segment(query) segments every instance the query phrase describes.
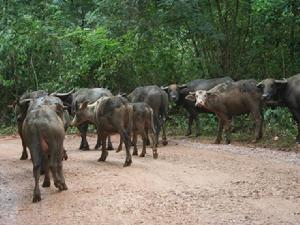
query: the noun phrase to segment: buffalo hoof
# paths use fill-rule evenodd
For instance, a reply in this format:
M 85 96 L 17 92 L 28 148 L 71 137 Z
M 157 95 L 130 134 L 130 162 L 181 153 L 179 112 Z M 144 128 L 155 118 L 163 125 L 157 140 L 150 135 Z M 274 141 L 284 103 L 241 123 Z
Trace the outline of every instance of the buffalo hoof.
M 50 184 L 50 180 L 45 180 L 42 185 L 42 187 L 50 187 L 51 183 Z
M 258 139 L 255 139 L 250 142 L 254 144 L 258 142 Z
M 150 145 L 150 143 L 149 139 L 147 139 L 146 144 L 146 145 Z
M 141 157 L 145 157 L 145 153 L 142 153 L 138 156 Z
M 158 153 L 153 153 L 153 158 L 156 159 L 158 158 Z
M 90 150 L 89 145 L 81 145 L 79 148 L 79 150 L 85 151 L 86 150 Z
M 191 132 L 188 132 L 184 135 L 186 136 L 190 136 L 191 134 Z
M 134 150 L 132 154 L 133 155 L 138 155 L 138 151 L 136 150 Z
M 35 203 L 41 201 L 41 196 L 39 194 L 35 194 L 33 197 L 33 198 L 32 202 Z
M 165 147 L 168 143 L 168 141 L 167 140 L 163 140 L 162 143 Z
M 130 166 L 132 163 L 132 159 L 128 160 L 126 160 L 123 166 L 124 167 Z
M 220 144 L 221 140 L 215 140 L 214 144 Z
M 225 140 L 225 144 L 230 144 L 232 142 L 229 140 Z
M 98 160 L 98 162 L 103 161 L 105 161 L 107 157 L 108 153 L 105 151 L 106 152 L 102 152 L 101 156 Z
M 68 188 L 66 184 L 64 182 L 62 185 L 62 189 L 63 191 L 68 190 Z
M 96 144 L 94 148 L 96 150 L 98 150 L 100 147 L 100 145 Z
M 114 150 L 113 146 L 112 145 L 108 145 L 107 148 L 107 150 Z
M 65 162 L 68 158 L 68 156 L 65 149 L 63 152 L 63 160 L 65 160 Z
M 116 151 L 117 153 L 121 151 L 122 149 L 123 148 L 119 146 L 117 150 Z
M 28 159 L 28 155 L 26 154 L 22 154 L 20 158 L 20 160 L 24 160 Z
M 64 186 L 61 182 L 58 182 L 54 183 L 56 188 L 60 189 L 59 190 L 59 191 L 63 191 L 64 190 Z

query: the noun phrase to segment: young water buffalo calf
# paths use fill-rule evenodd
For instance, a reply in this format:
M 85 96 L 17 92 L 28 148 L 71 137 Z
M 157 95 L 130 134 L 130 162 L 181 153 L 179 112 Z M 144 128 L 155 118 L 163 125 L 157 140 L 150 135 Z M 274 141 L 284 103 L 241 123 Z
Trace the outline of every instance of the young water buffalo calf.
M 225 126 L 225 141 L 228 145 L 230 141 L 231 121 L 233 116 L 244 114 L 251 113 L 256 123 L 255 137 L 255 141 L 259 140 L 262 136 L 262 123 L 263 123 L 261 91 L 256 87 L 257 83 L 255 80 L 243 80 L 231 83 L 226 83 L 220 84 L 213 88 L 208 91 L 199 90 L 191 94 L 186 97 L 188 100 L 195 101 L 195 105 L 199 107 L 204 107 L 213 112 L 217 115 L 218 119 L 218 132 L 217 137 L 215 143 L 220 143 L 222 138 L 222 134 L 223 126 Z
M 75 113 L 75 117 L 71 123 L 72 126 L 77 126 L 88 121 L 96 124 L 98 137 L 101 139 L 102 147 L 102 152 L 101 156 L 97 161 L 105 161 L 108 154 L 106 147 L 105 141 L 108 136 L 115 133 L 119 133 L 122 141 L 123 139 L 125 144 L 126 150 L 126 158 L 124 166 L 130 166 L 132 162 L 130 151 L 131 144 L 130 139 L 130 134 L 132 127 L 132 120 L 133 110 L 131 105 L 129 105 L 127 100 L 122 97 L 115 96 L 113 97 L 102 97 L 93 104 L 88 104 L 88 101 L 83 102 Z
M 64 125 L 62 120 L 63 112 L 63 105 L 57 104 L 54 106 L 50 106 L 44 105 L 37 109 L 29 111 L 23 124 L 23 132 L 25 143 L 29 148 L 33 165 L 33 172 L 35 180 L 35 186 L 33 196 L 33 202 L 37 202 L 41 200 L 41 196 L 39 186 L 39 180 L 41 167 L 44 166 L 45 170 L 45 177 L 42 187 L 50 187 L 50 182 L 49 169 L 50 167 L 53 177 L 55 186 L 61 191 L 63 190 L 67 190 L 62 170 L 63 144 L 65 133 Z
M 133 109 L 133 123 L 132 132 L 133 136 L 132 141 L 133 147 L 134 145 L 133 155 L 138 155 L 137 142 L 137 135 L 141 135 L 143 142 L 143 148 L 141 154 L 138 156 L 143 157 L 144 157 L 146 153 L 147 135 L 148 131 L 152 144 L 153 158 L 157 159 L 158 155 L 156 146 L 157 144 L 156 137 L 156 133 L 154 125 L 153 116 L 153 111 L 151 107 L 146 103 L 142 102 L 138 103 L 133 103 L 129 104 L 132 105 Z M 122 141 L 121 139 L 119 147 L 117 151 L 118 153 L 121 149 L 122 147 Z

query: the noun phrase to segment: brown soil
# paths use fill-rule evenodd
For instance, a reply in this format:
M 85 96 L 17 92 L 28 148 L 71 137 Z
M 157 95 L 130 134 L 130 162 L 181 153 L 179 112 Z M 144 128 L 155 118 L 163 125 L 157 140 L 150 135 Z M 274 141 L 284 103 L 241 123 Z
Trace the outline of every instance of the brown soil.
M 106 162 L 96 162 L 100 155 L 100 151 L 78 151 L 80 138 L 76 136 L 67 136 L 65 144 L 69 157 L 68 161 L 64 162 L 64 173 L 69 190 L 60 193 L 52 184 L 50 188 L 41 188 L 42 202 L 31 204 L 34 183 L 32 171 L 32 164 L 30 160 L 20 161 L 21 149 L 20 139 L 16 137 L 0 138 L 0 224 L 85 224 L 156 224 L 198 224 L 202 225 L 211 224 L 215 225 L 228 224 L 273 224 L 300 224 L 300 155 L 293 152 L 283 152 L 267 149 L 228 145 L 203 144 L 183 139 L 171 139 L 168 146 L 159 146 L 159 159 L 153 160 L 150 147 L 145 158 L 133 157 L 133 164 L 129 167 L 123 168 L 123 163 L 125 159 L 125 151 L 118 153 L 110 151 Z M 89 137 L 90 146 L 95 145 L 96 137 Z M 114 146 L 117 146 L 118 137 L 113 137 Z

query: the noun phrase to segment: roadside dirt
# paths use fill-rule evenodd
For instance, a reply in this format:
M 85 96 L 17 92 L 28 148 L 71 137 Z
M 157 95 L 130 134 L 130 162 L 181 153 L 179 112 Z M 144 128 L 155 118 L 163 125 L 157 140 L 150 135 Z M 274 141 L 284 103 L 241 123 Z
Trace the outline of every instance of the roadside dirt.
M 19 137 L 8 137 L 0 139 L 0 224 L 62 224 L 67 225 L 72 224 L 151 224 L 155 225 L 176 224 L 218 225 L 229 224 L 261 224 L 265 225 L 288 224 L 300 224 L 300 155 L 293 152 L 283 152 L 267 149 L 228 145 L 203 144 L 183 139 L 171 139 L 168 146 L 159 146 L 159 159 L 153 160 L 151 149 L 147 149 L 148 153 L 145 158 L 133 157 L 133 164 L 126 168 L 122 167 L 125 157 L 125 151 L 118 153 L 110 151 L 106 162 L 96 162 L 100 155 L 100 151 L 78 151 L 80 138 L 76 136 L 67 136 L 65 146 L 68 151 L 69 159 L 64 162 L 64 173 L 69 190 L 62 192 L 57 191 L 52 182 L 51 188 L 41 188 L 42 201 L 35 204 L 31 203 L 34 182 L 32 172 L 32 164 L 30 160 L 20 161 L 21 149 L 21 143 Z M 90 146 L 94 146 L 96 141 L 95 137 L 89 137 Z M 116 147 L 119 138 L 115 136 L 112 141 Z

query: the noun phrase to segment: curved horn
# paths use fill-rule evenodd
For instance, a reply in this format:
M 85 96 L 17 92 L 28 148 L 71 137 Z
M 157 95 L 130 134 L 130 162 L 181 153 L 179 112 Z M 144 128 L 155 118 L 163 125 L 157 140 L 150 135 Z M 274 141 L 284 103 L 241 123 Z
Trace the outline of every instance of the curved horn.
M 161 89 L 165 91 L 168 90 L 168 86 L 161 86 Z
M 66 93 L 59 93 L 55 92 L 50 94 L 52 96 L 60 97 L 64 97 L 69 95 L 75 92 L 75 89 L 72 89 L 72 90 Z
M 286 78 L 282 79 L 284 80 L 275 80 L 275 83 L 282 84 L 286 84 L 288 82 Z

